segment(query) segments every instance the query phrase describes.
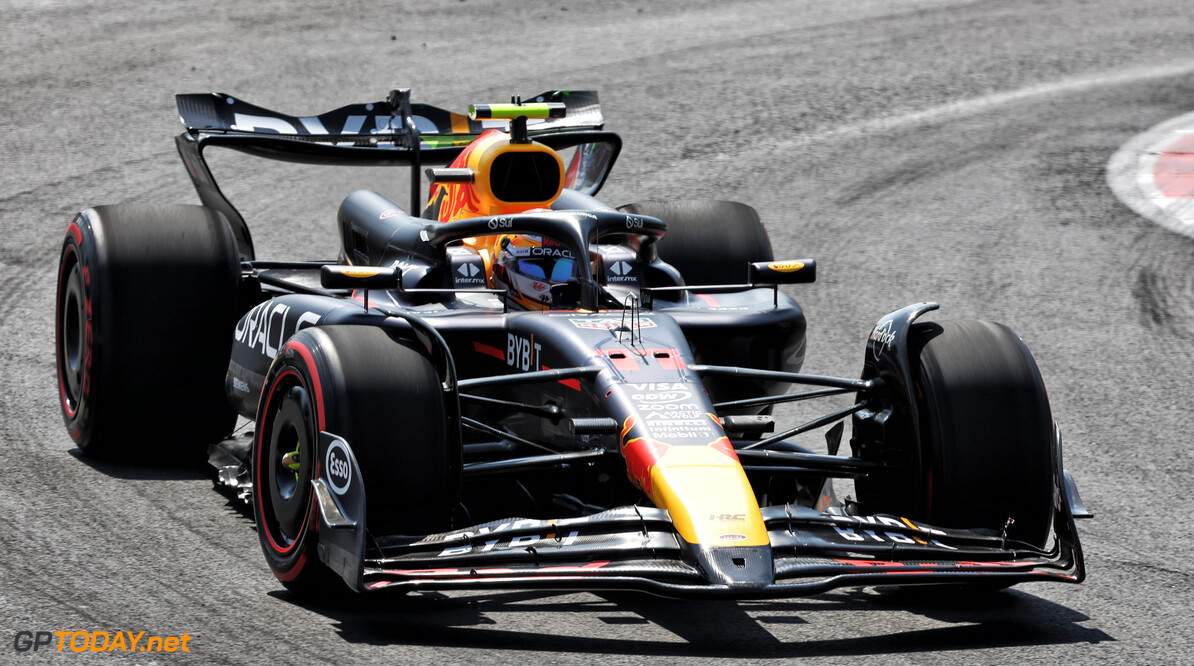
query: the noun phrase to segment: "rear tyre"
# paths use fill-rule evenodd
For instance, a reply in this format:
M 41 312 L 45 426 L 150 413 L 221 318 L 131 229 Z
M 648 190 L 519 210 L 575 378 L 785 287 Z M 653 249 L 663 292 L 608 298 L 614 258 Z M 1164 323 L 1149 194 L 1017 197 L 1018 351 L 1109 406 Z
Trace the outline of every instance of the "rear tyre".
M 89 455 L 167 457 L 197 455 L 203 444 L 221 439 L 231 431 L 236 417 L 225 398 L 224 384 L 238 309 L 239 260 L 229 227 L 214 211 L 199 206 L 127 204 L 92 208 L 78 215 L 69 225 L 60 256 L 55 319 L 55 347 L 61 410 L 69 433 L 80 449 Z
M 1044 383 L 1029 350 L 1015 333 L 1003 325 L 978 320 L 914 325 L 910 340 L 920 431 L 920 469 L 906 470 L 899 482 L 901 499 L 896 506 L 875 502 L 884 511 L 906 515 L 941 527 L 1001 529 L 1010 517 L 1008 537 L 1040 547 L 1047 542 L 1052 514 L 1052 450 L 1053 422 Z M 861 501 L 875 500 L 864 495 L 866 485 L 858 486 Z
M 343 583 L 318 560 L 318 517 L 310 482 L 315 476 L 314 454 L 320 430 L 337 434 L 349 444 L 359 464 L 366 497 L 366 527 L 373 536 L 427 534 L 447 529 L 460 492 L 460 439 L 449 436 L 449 408 L 437 371 L 422 353 L 382 329 L 369 327 L 331 326 L 300 331 L 283 346 L 270 369 L 258 411 L 253 453 L 254 513 L 259 537 L 269 568 L 288 589 L 303 595 L 343 588 Z
M 774 260 L 772 248 L 765 229 L 756 210 L 744 203 L 715 200 L 683 200 L 679 201 L 649 201 L 625 205 L 618 209 L 624 213 L 656 217 L 668 225 L 667 233 L 657 244 L 660 258 L 677 269 L 688 285 L 739 284 L 748 280 L 748 263 Z

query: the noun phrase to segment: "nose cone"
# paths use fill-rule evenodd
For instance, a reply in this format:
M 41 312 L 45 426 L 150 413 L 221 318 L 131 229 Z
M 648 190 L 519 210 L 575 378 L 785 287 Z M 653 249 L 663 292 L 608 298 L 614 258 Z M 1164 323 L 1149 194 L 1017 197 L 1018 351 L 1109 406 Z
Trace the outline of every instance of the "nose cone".
M 666 449 L 651 470 L 650 494 L 656 506 L 668 510 L 677 531 L 687 543 L 705 546 L 767 546 L 769 539 L 753 490 L 740 464 L 726 440 L 724 446 L 671 446 Z
M 727 440 L 722 439 L 708 446 L 664 446 L 650 469 L 649 491 L 655 505 L 668 510 L 688 558 L 704 572 L 711 584 L 745 588 L 760 588 L 774 583 L 773 561 L 768 534 L 753 492 L 743 469 Z
M 710 583 L 726 585 L 739 589 L 760 588 L 773 584 L 775 580 L 771 547 L 767 546 L 729 547 L 703 547 L 697 546 L 693 553 L 696 563 L 706 575 Z
M 686 447 L 669 447 L 652 470 L 652 495 L 656 505 L 668 510 L 677 531 L 686 543 L 688 555 L 705 573 L 710 583 L 728 585 L 738 588 L 762 587 L 774 583 L 774 569 L 768 534 L 752 489 L 742 468 L 726 440 L 724 446 Z

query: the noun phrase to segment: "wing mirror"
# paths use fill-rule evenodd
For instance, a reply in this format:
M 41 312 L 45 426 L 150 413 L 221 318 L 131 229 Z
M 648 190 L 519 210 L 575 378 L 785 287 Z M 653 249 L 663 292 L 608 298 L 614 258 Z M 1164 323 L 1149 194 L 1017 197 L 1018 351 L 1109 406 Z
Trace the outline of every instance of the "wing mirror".
M 816 262 L 812 259 L 804 259 L 800 260 L 775 261 L 767 262 L 754 262 L 749 265 L 748 281 L 752 284 L 787 284 L 810 283 L 814 282 L 816 277 Z

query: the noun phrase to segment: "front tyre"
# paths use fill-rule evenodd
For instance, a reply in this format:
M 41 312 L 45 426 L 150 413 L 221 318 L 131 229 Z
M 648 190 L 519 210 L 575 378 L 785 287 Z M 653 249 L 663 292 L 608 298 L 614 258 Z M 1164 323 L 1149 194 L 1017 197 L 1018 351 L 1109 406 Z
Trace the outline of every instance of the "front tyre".
M 312 404 L 323 397 L 314 393 L 319 380 L 319 371 L 305 360 L 311 356 L 308 351 L 297 359 L 287 359 L 271 373 L 261 405 L 252 459 L 255 521 L 267 562 L 277 578 L 289 587 L 305 588 L 332 580 L 328 572 L 319 566 L 316 551 L 317 539 L 312 536 L 316 520 L 311 485 L 314 474 L 314 461 L 320 422 Z M 303 352 L 307 348 L 296 345 L 286 350 Z
M 957 321 L 915 327 L 921 346 L 916 381 L 922 448 L 924 520 L 932 524 L 957 527 L 1002 526 L 1010 519 L 1007 536 L 1041 547 L 1046 543 L 1052 518 L 1052 451 L 1053 421 L 1044 383 L 1033 357 L 1020 338 L 1004 325 L 981 321 Z
M 310 481 L 316 476 L 315 452 L 320 430 L 335 433 L 348 443 L 357 459 L 366 496 L 366 528 L 373 536 L 426 534 L 447 529 L 459 498 L 460 472 L 459 437 L 451 436 L 450 404 L 434 366 L 420 350 L 383 329 L 360 326 L 334 326 L 301 330 L 282 347 L 267 376 L 258 412 L 252 459 L 254 492 L 253 506 L 259 539 L 271 571 L 290 590 L 307 595 L 343 585 L 318 559 L 318 516 Z
M 1043 381 L 1029 350 L 1015 333 L 1003 325 L 980 321 L 950 321 L 913 325 L 908 343 L 919 435 L 915 450 L 908 451 L 886 472 L 856 481 L 857 495 L 867 511 L 908 516 L 940 527 L 1007 529 L 1007 537 L 1041 547 L 1047 542 L 1052 516 L 1052 451 L 1053 421 Z

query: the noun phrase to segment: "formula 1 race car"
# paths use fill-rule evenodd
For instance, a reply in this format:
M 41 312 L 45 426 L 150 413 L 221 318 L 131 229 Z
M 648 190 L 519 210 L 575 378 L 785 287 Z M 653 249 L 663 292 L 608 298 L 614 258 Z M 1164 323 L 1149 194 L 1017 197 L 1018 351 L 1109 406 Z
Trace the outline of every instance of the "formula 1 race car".
M 219 93 L 176 96 L 184 131 L 175 141 L 203 205 L 113 205 L 84 209 L 69 225 L 62 248 L 57 297 L 56 350 L 61 403 L 69 436 L 89 455 L 143 455 L 167 447 L 206 447 L 221 485 L 251 504 L 267 565 L 286 587 L 306 593 L 345 583 L 357 591 L 527 588 L 639 590 L 671 597 L 754 598 L 807 595 L 842 586 L 971 583 L 993 588 L 1028 581 L 1081 582 L 1086 572 L 1074 519 L 1088 515 L 1062 462 L 1062 446 L 1037 365 L 1019 337 L 1003 325 L 979 321 L 921 321 L 936 303 L 913 304 L 881 317 L 871 330 L 857 377 L 804 375 L 805 313 L 779 286 L 815 281 L 815 260 L 776 260 L 758 214 L 746 204 L 722 201 L 649 201 L 612 208 L 595 198 L 622 148 L 618 135 L 605 131 L 596 93 L 555 91 L 507 104 L 473 105 L 466 115 L 411 102 L 408 90 L 395 90 L 384 100 L 302 118 L 280 114 Z M 257 260 L 247 224 L 217 187 L 202 152 L 211 145 L 299 163 L 406 167 L 411 199 L 406 208 L 371 190 L 348 193 L 337 213 L 340 246 L 333 261 L 289 262 Z M 776 406 L 817 399 L 830 403 L 827 415 L 777 429 Z M 253 421 L 253 437 L 232 436 L 238 415 Z M 853 497 L 838 499 L 833 480 L 853 479 Z

